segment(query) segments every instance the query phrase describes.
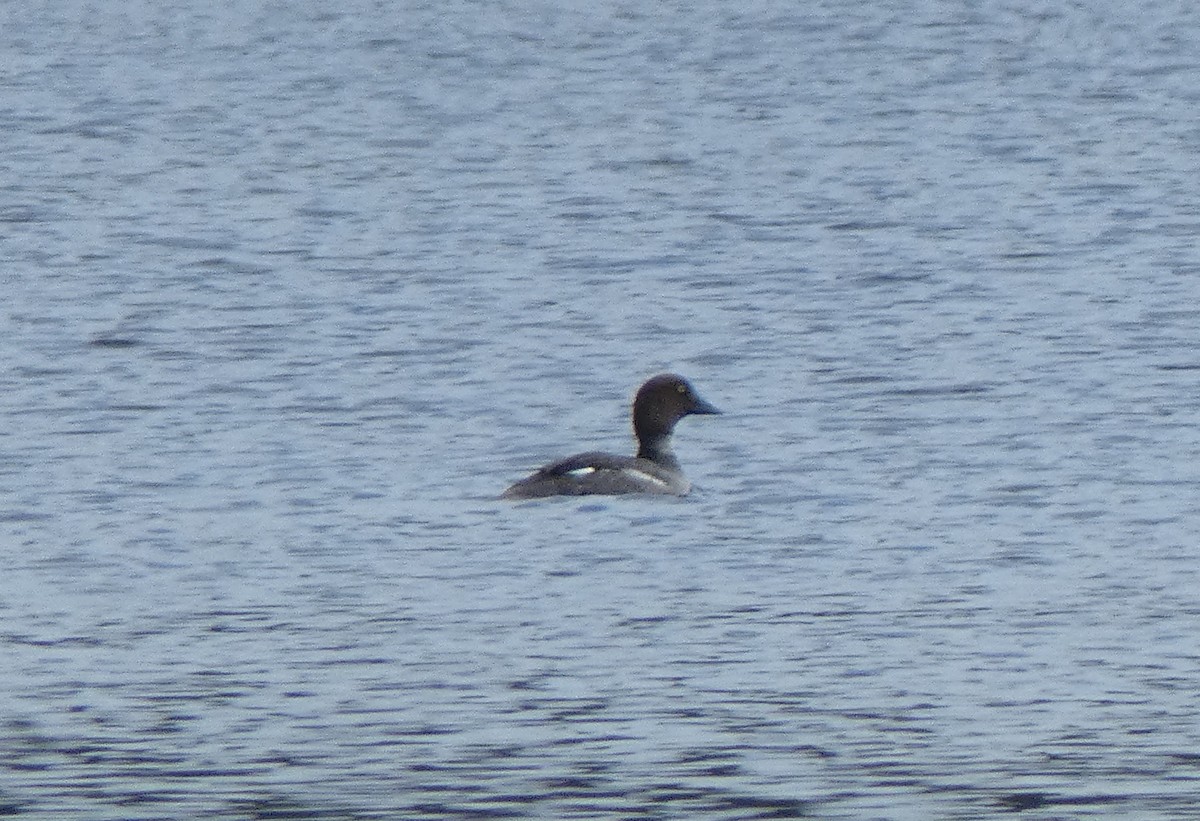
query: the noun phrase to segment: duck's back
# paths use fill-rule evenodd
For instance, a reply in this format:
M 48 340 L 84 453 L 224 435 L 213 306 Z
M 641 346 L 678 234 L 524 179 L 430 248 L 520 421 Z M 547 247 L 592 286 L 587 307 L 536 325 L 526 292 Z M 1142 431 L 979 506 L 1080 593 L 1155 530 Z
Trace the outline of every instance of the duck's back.
M 615 495 L 639 493 L 685 495 L 691 486 L 679 471 L 667 468 L 649 459 L 616 455 L 600 452 L 589 452 L 572 456 L 544 467 L 508 488 L 500 497 L 506 499 L 531 499 L 562 495 Z

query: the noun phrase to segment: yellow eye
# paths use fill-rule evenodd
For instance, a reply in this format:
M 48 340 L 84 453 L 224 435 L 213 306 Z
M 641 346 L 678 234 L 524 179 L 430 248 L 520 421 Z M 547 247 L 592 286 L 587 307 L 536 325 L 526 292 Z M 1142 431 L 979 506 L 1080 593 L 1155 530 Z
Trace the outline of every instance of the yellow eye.
M 679 382 L 676 386 L 676 390 L 681 394 L 687 393 L 687 386 Z

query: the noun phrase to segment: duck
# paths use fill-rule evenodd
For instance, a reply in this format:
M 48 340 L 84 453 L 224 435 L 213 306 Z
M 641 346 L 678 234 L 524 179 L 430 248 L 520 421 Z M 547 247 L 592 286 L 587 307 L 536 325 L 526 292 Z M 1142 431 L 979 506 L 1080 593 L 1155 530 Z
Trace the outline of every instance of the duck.
M 638 389 L 632 404 L 632 425 L 639 448 L 633 457 L 593 451 L 577 454 L 547 465 L 507 488 L 501 495 L 500 499 L 523 500 L 559 496 L 647 494 L 679 496 L 687 495 L 691 488 L 671 448 L 671 438 L 676 424 L 686 416 L 720 414 L 718 409 L 700 397 L 690 383 L 679 374 L 665 373 L 650 378 Z

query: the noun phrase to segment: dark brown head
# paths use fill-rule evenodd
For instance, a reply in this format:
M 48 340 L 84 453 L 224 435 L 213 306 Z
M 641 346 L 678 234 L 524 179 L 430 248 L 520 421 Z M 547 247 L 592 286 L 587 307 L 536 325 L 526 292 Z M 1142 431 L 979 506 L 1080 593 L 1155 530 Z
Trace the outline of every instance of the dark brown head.
M 689 414 L 719 414 L 716 408 L 698 396 L 686 379 L 674 374 L 662 374 L 652 378 L 642 385 L 635 397 L 633 405 L 633 426 L 639 445 L 638 457 L 674 464 L 674 459 L 670 456 L 669 439 L 677 422 Z

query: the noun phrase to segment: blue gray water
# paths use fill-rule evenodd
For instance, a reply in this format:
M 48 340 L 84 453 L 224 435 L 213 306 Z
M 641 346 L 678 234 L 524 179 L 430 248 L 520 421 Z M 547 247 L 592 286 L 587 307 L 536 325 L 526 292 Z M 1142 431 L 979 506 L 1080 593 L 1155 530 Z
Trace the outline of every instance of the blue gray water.
M 1200 814 L 1200 85 L 1200 11 L 1194 2 L 712 2 L 88 3 L 67 1 L 0 6 L 0 280 L 4 285 L 0 374 L 0 815 L 22 819 L 453 819 L 464 818 L 1177 819 Z M 629 449 L 628 397 L 647 375 L 682 371 L 725 415 L 684 420 L 675 446 L 697 491 L 685 500 L 581 499 L 509 505 L 494 496 L 536 464 L 580 449 Z

